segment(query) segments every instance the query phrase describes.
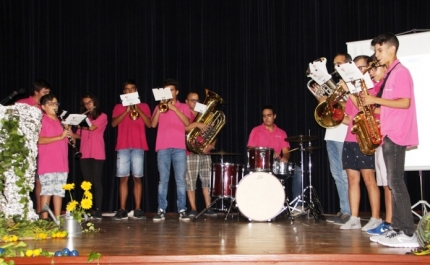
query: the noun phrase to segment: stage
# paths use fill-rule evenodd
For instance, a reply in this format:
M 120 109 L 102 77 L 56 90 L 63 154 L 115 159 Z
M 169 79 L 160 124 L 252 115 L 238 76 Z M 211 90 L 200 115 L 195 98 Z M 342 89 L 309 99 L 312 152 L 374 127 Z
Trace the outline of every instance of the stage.
M 411 249 L 399 248 L 389 248 L 370 242 L 368 234 L 359 230 L 340 230 L 339 226 L 323 221 L 317 221 L 306 216 L 298 217 L 293 221 L 282 214 L 270 222 L 250 222 L 237 213 L 229 215 L 226 221 L 222 212 L 216 217 L 201 216 L 195 221 L 179 221 L 177 213 L 168 213 L 164 221 L 155 222 L 151 219 L 156 213 L 146 213 L 147 219 L 141 220 L 132 219 L 116 221 L 107 216 L 100 220 L 92 220 L 96 228 L 100 228 L 102 232 L 95 234 L 87 234 L 77 237 L 65 239 L 55 239 L 36 241 L 26 241 L 29 249 L 41 248 L 45 251 L 56 251 L 66 247 L 80 251 L 80 257 L 28 258 L 13 258 L 16 264 L 58 264 L 87 264 L 88 255 L 93 251 L 101 254 L 100 264 L 219 264 L 223 263 L 244 264 L 362 264 L 430 264 L 430 256 L 414 256 L 405 254 Z M 368 221 L 362 219 L 362 226 Z M 96 260 L 91 264 L 98 264 Z

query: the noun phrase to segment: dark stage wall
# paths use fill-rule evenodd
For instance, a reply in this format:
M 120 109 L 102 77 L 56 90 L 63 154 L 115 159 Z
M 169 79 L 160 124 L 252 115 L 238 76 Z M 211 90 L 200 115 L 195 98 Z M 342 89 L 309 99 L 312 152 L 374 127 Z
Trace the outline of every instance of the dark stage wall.
M 324 138 L 325 130 L 317 125 L 313 117 L 316 101 L 306 87 L 308 79 L 305 74 L 309 62 L 324 55 L 332 63 L 334 53 L 347 50 L 345 42 L 372 38 L 385 31 L 399 33 L 415 29 L 430 28 L 430 2 L 424 0 L 406 1 L 387 0 L 337 1 L 333 0 L 319 1 L 264 1 L 260 0 L 226 1 L 179 1 L 175 0 L 129 1 L 98 0 L 90 1 L 48 1 L 1 0 L 0 97 L 4 98 L 12 91 L 22 87 L 27 88 L 35 78 L 45 78 L 50 82 L 64 109 L 78 113 L 80 96 L 85 90 L 96 94 L 100 100 L 104 111 L 111 118 L 113 106 L 118 103 L 123 81 L 131 77 L 137 82 L 141 99 L 153 109 L 156 105 L 150 88 L 161 86 L 163 80 L 169 77 L 178 79 L 181 85 L 179 99 L 184 100 L 188 91 L 198 91 L 202 100 L 204 88 L 213 90 L 226 100 L 227 104 L 223 109 L 227 118 L 227 124 L 220 134 L 217 149 L 243 154 L 235 157 L 225 157 L 224 162 L 246 164 L 246 144 L 250 130 L 261 123 L 260 108 L 271 103 L 278 111 L 277 124 L 291 136 L 310 133 L 319 137 L 311 143 L 324 149 L 315 152 L 312 159 L 313 186 L 317 189 L 325 212 L 338 212 L 337 192 L 329 170 Z M 105 134 L 107 158 L 104 173 L 104 211 L 112 211 L 118 208 L 117 180 L 115 176 L 116 154 L 114 150 L 117 130 L 109 126 Z M 145 211 L 156 211 L 158 176 L 156 162 L 155 143 L 156 129 L 147 129 L 150 150 L 146 154 L 143 204 Z M 419 199 L 418 172 L 409 172 L 407 179 L 413 202 Z M 81 182 L 81 174 L 78 163 L 71 159 L 69 182 Z M 169 212 L 176 209 L 174 184 L 172 180 L 169 192 Z M 363 190 L 361 210 L 368 210 L 367 194 Z M 424 172 L 424 183 L 427 190 L 429 173 Z M 299 152 L 292 155 L 292 161 L 299 163 Z M 292 148 L 297 147 L 297 143 L 292 143 Z M 133 208 L 130 199 L 129 210 Z

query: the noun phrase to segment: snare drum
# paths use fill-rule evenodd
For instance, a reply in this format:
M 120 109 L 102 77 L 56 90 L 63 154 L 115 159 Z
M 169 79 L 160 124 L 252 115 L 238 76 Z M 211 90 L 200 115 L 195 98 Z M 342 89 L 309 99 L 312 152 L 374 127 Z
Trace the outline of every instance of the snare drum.
M 253 220 L 258 221 L 270 221 L 278 215 L 283 209 L 285 201 L 285 195 L 284 188 L 278 179 L 269 173 L 261 172 L 257 172 L 246 175 L 237 185 L 236 196 L 236 200 L 239 211 L 251 221 Z
M 239 164 L 226 163 L 220 164 L 222 163 L 213 163 L 213 167 L 212 169 L 213 175 L 212 196 L 215 197 L 228 197 L 226 198 L 234 197 L 236 192 L 237 183 L 242 179 L 243 175 L 243 165 Z
M 248 148 L 247 153 L 248 159 L 247 170 L 253 172 L 271 172 L 272 170 L 273 165 L 274 149 L 266 147 L 256 147 L 254 148 Z
M 273 167 L 273 173 L 276 175 L 280 175 L 284 176 L 284 175 L 288 176 L 292 176 L 294 173 L 295 168 L 295 164 L 292 162 L 287 162 L 275 161 Z

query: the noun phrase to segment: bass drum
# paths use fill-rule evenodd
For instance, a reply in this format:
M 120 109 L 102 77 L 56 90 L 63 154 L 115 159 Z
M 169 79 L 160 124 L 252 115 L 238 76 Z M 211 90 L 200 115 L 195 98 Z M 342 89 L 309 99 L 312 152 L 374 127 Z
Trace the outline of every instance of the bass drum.
M 236 196 L 236 200 L 239 211 L 251 221 L 270 221 L 278 215 L 283 210 L 285 201 L 285 195 L 284 188 L 278 179 L 269 173 L 261 172 L 257 172 L 246 175 L 237 185 Z

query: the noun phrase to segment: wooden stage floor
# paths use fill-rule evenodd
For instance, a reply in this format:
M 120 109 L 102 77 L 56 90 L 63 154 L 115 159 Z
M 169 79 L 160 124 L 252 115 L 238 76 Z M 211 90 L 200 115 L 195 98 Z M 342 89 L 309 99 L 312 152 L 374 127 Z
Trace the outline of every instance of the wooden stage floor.
M 108 217 L 93 222 L 97 228 L 101 228 L 102 232 L 95 234 L 85 234 L 81 236 L 67 239 L 56 239 L 37 241 L 28 241 L 29 248 L 41 248 L 47 251 L 53 251 L 60 250 L 65 247 L 80 251 L 80 257 L 30 258 L 18 258 L 12 259 L 18 264 L 75 264 L 87 264 L 88 255 L 94 251 L 102 255 L 99 264 L 216 264 L 224 263 L 241 264 L 331 264 L 335 263 L 356 264 L 386 264 L 430 264 L 430 256 L 421 257 L 404 254 L 410 249 L 384 247 L 376 243 L 370 242 L 368 235 L 360 230 L 340 230 L 339 226 L 323 221 L 316 221 L 305 216 L 299 217 L 292 221 L 288 218 L 281 215 L 271 222 L 251 222 L 237 214 L 230 215 L 226 221 L 223 213 L 219 213 L 217 217 L 200 216 L 196 221 L 179 221 L 177 213 L 168 213 L 165 220 L 160 222 L 155 222 L 151 219 L 156 213 L 147 213 L 147 219 L 141 220 L 132 219 L 115 221 Z M 91 264 L 98 264 L 95 260 Z

